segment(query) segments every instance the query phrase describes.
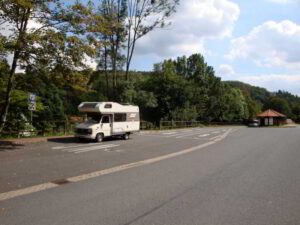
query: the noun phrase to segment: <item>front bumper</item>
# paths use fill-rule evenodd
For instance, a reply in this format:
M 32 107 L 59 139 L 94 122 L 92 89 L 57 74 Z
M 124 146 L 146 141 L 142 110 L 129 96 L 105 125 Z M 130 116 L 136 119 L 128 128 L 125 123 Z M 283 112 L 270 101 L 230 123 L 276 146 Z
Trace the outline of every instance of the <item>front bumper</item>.
M 75 137 L 79 138 L 88 139 L 92 140 L 95 139 L 95 136 L 91 135 L 93 134 L 87 135 L 89 134 L 85 135 L 79 134 L 75 134 Z

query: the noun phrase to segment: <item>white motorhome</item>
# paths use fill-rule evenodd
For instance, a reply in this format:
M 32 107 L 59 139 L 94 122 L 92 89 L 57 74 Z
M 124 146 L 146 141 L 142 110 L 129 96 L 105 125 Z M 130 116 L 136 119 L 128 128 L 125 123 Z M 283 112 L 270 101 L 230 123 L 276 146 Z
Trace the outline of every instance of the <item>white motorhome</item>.
M 140 124 L 139 107 L 131 105 L 123 105 L 118 103 L 112 102 L 83 102 L 78 106 L 78 110 L 82 113 L 87 114 L 87 120 L 83 123 L 76 126 L 76 137 L 84 139 L 93 139 L 100 143 L 105 137 L 118 136 L 122 136 L 125 140 L 129 139 L 129 135 L 140 130 Z

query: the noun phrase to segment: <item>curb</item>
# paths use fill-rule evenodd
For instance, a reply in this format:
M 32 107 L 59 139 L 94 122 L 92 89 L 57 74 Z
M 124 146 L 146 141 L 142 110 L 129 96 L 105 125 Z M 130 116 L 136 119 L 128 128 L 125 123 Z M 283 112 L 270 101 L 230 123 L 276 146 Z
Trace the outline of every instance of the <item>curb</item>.
M 65 136 L 60 136 L 42 137 L 29 138 L 9 139 L 4 139 L 0 140 L 0 145 L 21 145 L 32 144 L 36 143 L 47 142 L 52 139 L 58 139 L 74 137 L 74 135 L 69 135 Z

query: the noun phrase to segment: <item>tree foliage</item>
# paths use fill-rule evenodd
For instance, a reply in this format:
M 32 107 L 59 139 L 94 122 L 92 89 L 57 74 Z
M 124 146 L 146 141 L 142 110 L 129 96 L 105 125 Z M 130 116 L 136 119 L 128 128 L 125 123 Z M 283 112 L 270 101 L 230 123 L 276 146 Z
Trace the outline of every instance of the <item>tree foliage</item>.
M 55 68 L 56 64 L 60 64 L 73 69 L 84 66 L 83 60 L 85 55 L 93 56 L 95 52 L 90 39 L 86 38 L 84 35 L 88 27 L 90 8 L 86 7 L 79 3 L 66 7 L 57 0 L 42 1 L 36 0 L 3 0 L 0 4 L 0 24 L 5 25 L 5 31 L 8 35 L 4 38 L 1 36 L 0 50 L 2 55 L 7 56 L 9 53 L 13 58 L 9 69 L 3 106 L 1 112 L 1 118 L 0 131 L 2 130 L 7 119 L 8 110 L 11 102 L 11 96 L 16 84 L 15 82 L 17 69 L 29 69 L 33 68 L 37 65 L 51 69 Z

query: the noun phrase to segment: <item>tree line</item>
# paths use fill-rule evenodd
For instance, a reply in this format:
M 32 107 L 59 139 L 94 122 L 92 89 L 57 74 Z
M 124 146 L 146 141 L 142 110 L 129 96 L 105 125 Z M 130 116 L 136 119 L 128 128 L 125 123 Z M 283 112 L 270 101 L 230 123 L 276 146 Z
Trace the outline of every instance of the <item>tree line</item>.
M 279 92 L 274 95 L 263 89 L 249 86 L 235 82 L 224 82 L 216 76 L 213 67 L 209 66 L 202 55 L 196 54 L 166 60 L 153 66 L 153 71 L 147 72 L 137 72 L 130 69 L 137 41 L 155 29 L 166 26 L 168 17 L 175 13 L 179 0 L 104 0 L 84 2 L 77 1 L 73 4 L 64 4 L 59 0 L 42 1 L 38 0 L 2 0 L 0 4 L 0 25 L 2 29 L 0 36 L 0 104 L 1 122 L 0 129 L 11 130 L 22 127 L 29 119 L 28 102 L 28 93 L 35 93 L 37 97 L 37 108 L 34 114 L 34 126 L 40 129 L 51 125 L 51 121 L 63 120 L 67 121 L 72 115 L 78 115 L 77 106 L 81 101 L 113 101 L 136 104 L 140 106 L 142 119 L 153 123 L 157 123 L 162 120 L 215 121 L 244 121 L 254 118 L 257 113 L 266 107 L 280 106 L 279 111 L 299 120 L 299 98 L 286 92 Z M 91 59 L 98 64 L 96 70 L 90 69 L 87 65 Z

